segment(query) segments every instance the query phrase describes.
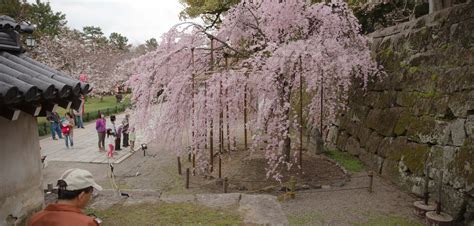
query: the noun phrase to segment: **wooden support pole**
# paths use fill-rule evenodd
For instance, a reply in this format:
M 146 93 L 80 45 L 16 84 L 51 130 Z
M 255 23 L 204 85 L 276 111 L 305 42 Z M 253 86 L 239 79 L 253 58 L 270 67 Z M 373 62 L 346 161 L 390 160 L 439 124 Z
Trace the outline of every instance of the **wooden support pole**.
M 369 171 L 368 173 L 369 181 L 369 185 L 368 189 L 369 193 L 372 193 L 373 191 L 373 176 L 374 176 L 372 171 Z
M 213 160 L 214 156 L 213 149 L 213 120 L 211 115 L 210 122 L 210 133 L 209 137 L 210 153 L 210 172 L 213 172 L 213 163 L 214 165 Z
M 226 86 L 225 93 L 225 101 L 226 125 L 227 143 L 227 150 L 230 154 L 230 138 L 229 113 L 228 96 L 228 89 Z M 225 60 L 225 65 L 227 71 L 228 69 L 228 54 L 224 54 Z
M 324 104 L 323 106 L 324 98 L 324 88 L 323 81 L 324 83 L 323 75 L 322 73 L 321 78 L 321 84 L 320 101 L 320 131 L 322 140 L 324 141 L 323 123 L 323 110 Z
M 226 176 L 224 179 L 223 188 L 223 192 L 226 193 L 227 193 L 228 187 L 228 179 Z
M 211 111 L 210 124 L 210 136 L 209 140 L 210 150 L 210 172 L 213 172 L 213 157 L 214 159 L 213 152 L 213 120 L 212 113 Z M 210 36 L 210 46 L 211 51 L 210 56 L 210 67 L 212 71 L 214 67 L 214 45 L 212 36 Z
M 191 147 L 192 157 L 193 175 L 195 175 L 195 156 L 196 152 L 195 147 L 195 67 L 194 52 L 194 48 L 191 48 L 191 55 L 192 65 L 193 69 L 191 78 L 192 82 L 191 92 L 192 104 L 192 113 L 191 117 L 192 125 L 192 142 Z
M 188 167 L 186 170 L 186 181 L 185 188 L 188 189 L 189 189 L 189 180 L 190 170 Z
M 223 113 L 223 102 L 222 104 L 223 90 L 222 92 L 223 87 L 222 80 L 220 80 L 219 93 L 219 130 L 218 128 L 219 134 L 219 155 L 221 155 L 223 151 Z
M 208 83 L 204 82 L 204 111 L 207 112 L 207 84 Z M 206 115 L 205 120 L 205 130 L 204 134 L 205 140 L 207 140 L 208 124 L 208 118 Z M 207 142 L 205 142 L 204 149 L 207 150 L 208 146 Z
M 219 179 L 222 178 L 222 174 L 221 167 L 222 164 L 220 163 L 222 162 L 221 159 L 221 155 L 219 155 L 218 168 L 218 175 Z
M 302 163 L 303 142 L 303 88 L 302 63 L 301 56 L 299 57 L 300 65 L 300 76 L 299 93 L 300 99 L 299 112 L 300 134 L 300 141 L 299 160 L 299 165 L 301 172 L 303 168 Z
M 442 190 L 443 176 L 443 172 L 441 169 L 439 172 L 438 193 L 438 199 L 436 203 L 436 214 L 438 214 L 438 216 L 441 212 L 441 206 Z
M 182 175 L 181 164 L 181 160 L 179 156 L 177 157 L 178 167 L 178 174 L 181 175 Z
M 247 86 L 247 82 L 246 82 L 244 90 L 244 149 L 245 151 L 248 150 L 248 145 L 247 134 L 248 136 L 247 127 L 247 100 L 248 96 L 247 94 L 248 90 Z M 247 73 L 246 76 L 248 77 Z
M 226 87 L 225 91 L 226 103 L 226 119 L 227 125 L 226 123 L 227 139 L 227 147 L 229 153 L 231 151 L 230 138 L 230 129 L 229 110 L 229 106 L 227 100 L 228 94 L 228 90 Z

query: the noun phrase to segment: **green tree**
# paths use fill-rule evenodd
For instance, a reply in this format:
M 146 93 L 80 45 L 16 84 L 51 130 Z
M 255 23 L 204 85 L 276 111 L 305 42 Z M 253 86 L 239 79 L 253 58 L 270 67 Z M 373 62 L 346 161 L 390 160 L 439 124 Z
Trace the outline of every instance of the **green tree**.
M 25 1 L 27 0 L 0 0 L 0 15 L 6 15 L 11 17 L 17 21 L 22 21 L 26 20 L 29 11 L 30 5 Z
M 147 39 L 145 45 L 147 50 L 150 51 L 148 50 L 153 50 L 157 48 L 158 47 L 158 43 L 156 39 L 154 38 L 152 38 L 148 40 Z
M 116 48 L 122 50 L 128 49 L 127 42 L 128 42 L 128 38 L 118 33 L 114 32 L 110 34 L 109 39 L 111 44 Z
M 222 22 L 221 20 L 222 14 L 229 10 L 231 6 L 240 2 L 240 0 L 179 0 L 185 6 L 184 10 L 180 12 L 180 18 L 183 19 L 201 17 L 208 26 L 208 29 L 218 25 Z
M 87 26 L 83 27 L 83 36 L 87 43 L 93 47 L 94 48 L 98 46 L 104 46 L 108 44 L 109 43 L 107 37 L 105 37 L 103 32 L 101 28 L 100 27 L 92 26 Z
M 83 27 L 83 34 L 86 40 L 96 40 L 102 37 L 103 37 L 104 33 L 103 33 L 101 28 L 100 27 L 90 26 L 87 26 Z
M 41 34 L 54 35 L 58 35 L 63 27 L 67 24 L 66 15 L 60 12 L 55 12 L 52 10 L 49 2 L 44 3 L 39 0 L 35 0 L 37 1 L 33 4 L 32 4 L 29 11 L 28 18 L 31 24 L 35 24 L 37 28 L 35 32 Z

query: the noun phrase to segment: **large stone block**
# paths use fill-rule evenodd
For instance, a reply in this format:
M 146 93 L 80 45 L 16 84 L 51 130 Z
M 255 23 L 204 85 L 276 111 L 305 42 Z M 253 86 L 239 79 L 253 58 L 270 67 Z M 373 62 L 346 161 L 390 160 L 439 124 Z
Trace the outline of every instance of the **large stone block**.
M 396 93 L 395 91 L 391 91 L 373 92 L 373 91 L 367 93 L 365 98 L 366 102 L 366 105 L 371 107 L 374 108 L 382 109 L 394 107 L 396 103 Z
M 375 132 L 373 132 L 370 136 L 366 144 L 366 150 L 370 153 L 375 154 L 378 152 L 379 148 L 380 145 L 383 139 L 383 137 L 379 135 Z
M 393 182 L 399 184 L 401 184 L 401 178 L 399 170 L 399 161 L 397 161 L 389 159 L 385 159 L 383 163 L 381 175 L 387 178 Z
M 369 107 L 364 106 L 360 105 L 355 105 L 357 106 L 351 106 L 350 111 L 349 109 L 350 120 L 353 122 L 364 123 L 367 117 L 368 111 L 369 113 Z
M 345 150 L 345 148 L 348 137 L 347 133 L 343 131 L 341 131 L 338 136 L 337 138 L 336 147 L 340 150 Z
M 363 126 L 360 126 L 358 131 L 356 135 L 356 136 L 359 140 L 359 143 L 361 147 L 366 147 L 366 144 L 369 138 L 370 138 L 370 134 L 373 132 L 371 130 Z
M 332 149 L 336 148 L 336 145 L 339 133 L 339 128 L 336 126 L 330 126 L 328 131 L 327 135 L 328 147 Z
M 362 148 L 360 148 L 359 142 L 353 137 L 349 137 L 348 139 L 345 147 L 346 151 L 355 156 L 359 156 L 359 155 L 362 150 Z
M 467 118 L 466 122 L 465 123 L 465 127 L 466 133 L 468 137 L 474 137 L 474 115 L 469 115 Z
M 421 143 L 442 144 L 446 143 L 447 136 L 449 135 L 449 128 L 448 123 L 442 121 L 438 121 L 431 117 L 420 117 L 415 120 L 411 121 L 407 130 L 407 136 L 409 140 L 414 141 Z
M 395 161 L 399 161 L 406 167 L 405 171 L 408 171 L 416 175 L 422 175 L 425 163 L 427 158 L 430 151 L 429 145 L 416 143 L 412 142 L 405 143 L 401 143 L 400 146 L 396 147 L 396 150 L 391 151 L 388 153 L 386 153 L 388 159 Z
M 457 146 L 461 146 L 463 145 L 466 138 L 465 123 L 466 120 L 464 119 L 459 119 L 455 120 L 449 124 L 449 128 L 453 145 Z
M 359 129 L 362 125 L 358 122 L 349 122 L 346 126 L 345 128 L 347 133 L 351 135 L 352 136 L 356 136 L 359 131 Z
M 448 105 L 451 111 L 455 117 L 461 117 L 465 118 L 470 112 L 474 112 L 474 90 L 472 90 L 468 92 L 461 92 L 455 93 L 449 96 L 449 101 Z
M 383 136 L 393 136 L 394 134 L 393 130 L 394 130 L 396 124 L 400 114 L 402 110 L 401 108 L 392 108 L 388 109 L 381 110 L 377 109 L 372 109 L 369 113 L 367 119 L 366 126 L 369 128 L 373 129 Z
M 466 189 L 468 190 L 473 189 L 474 185 L 474 138 L 471 137 L 470 139 L 466 140 L 464 144 L 459 149 L 456 153 L 454 160 L 448 166 L 454 173 L 460 177 L 465 178 L 466 182 Z
M 382 168 L 384 160 L 383 158 L 375 154 L 371 153 L 368 152 L 362 149 L 360 152 L 359 157 L 360 160 L 367 166 L 375 172 L 376 172 L 379 174 L 383 173 L 382 172 Z
M 455 220 L 459 220 L 463 217 L 466 198 L 463 193 L 463 192 L 453 188 L 450 186 L 443 186 L 442 189 L 441 201 L 442 203 L 443 211 L 446 212 L 452 216 Z
M 406 137 L 401 136 L 393 138 L 389 137 L 385 137 L 379 145 L 378 154 L 384 158 L 386 158 L 390 156 L 396 156 L 398 151 L 399 152 L 401 147 L 405 147 L 406 146 L 408 141 Z
M 395 126 L 394 130 L 394 134 L 397 136 L 401 136 L 406 135 L 407 130 L 410 126 L 413 121 L 417 120 L 417 118 L 413 116 L 408 112 L 407 111 L 403 111 L 400 115 L 400 116 Z
M 451 94 L 465 90 L 470 90 L 474 89 L 474 66 L 466 66 L 462 67 L 449 68 L 442 73 L 438 73 L 437 78 L 436 85 L 439 91 L 440 92 L 448 94 Z M 464 61 L 464 57 L 459 59 Z M 470 62 L 467 59 L 466 62 Z

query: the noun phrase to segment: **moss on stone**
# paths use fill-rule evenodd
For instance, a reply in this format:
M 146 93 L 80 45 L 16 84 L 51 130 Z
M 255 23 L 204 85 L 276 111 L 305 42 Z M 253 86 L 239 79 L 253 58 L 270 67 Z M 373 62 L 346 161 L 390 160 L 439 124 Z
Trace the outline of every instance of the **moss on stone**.
M 424 117 L 419 117 L 415 119 L 417 120 L 412 120 L 407 131 L 407 136 L 413 139 L 414 140 L 420 140 L 421 135 L 422 136 L 431 136 L 435 129 L 436 125 L 434 119 L 434 118 L 426 116 Z
M 417 67 L 413 66 L 409 68 L 408 71 L 410 74 L 414 74 L 420 71 L 421 70 Z
M 430 147 L 428 145 L 415 143 L 407 143 L 406 145 L 400 146 L 399 152 L 393 152 L 389 154 L 389 159 L 396 161 L 402 161 L 409 171 L 416 174 L 421 174 L 423 170 L 426 159 L 430 151 Z
M 474 146 L 472 138 L 471 140 L 466 140 L 454 159 L 449 165 L 450 168 L 454 168 L 454 172 L 460 176 L 466 179 L 467 184 L 471 184 L 474 183 Z
M 428 146 L 419 146 L 410 152 L 406 152 L 405 151 L 403 160 L 409 169 L 414 173 L 421 174 L 423 171 L 425 162 L 430 150 Z
M 416 118 L 405 112 L 401 114 L 395 126 L 394 131 L 395 135 L 399 136 L 405 134 L 407 129 L 409 126 L 409 125 L 413 123 L 413 121 L 417 120 Z

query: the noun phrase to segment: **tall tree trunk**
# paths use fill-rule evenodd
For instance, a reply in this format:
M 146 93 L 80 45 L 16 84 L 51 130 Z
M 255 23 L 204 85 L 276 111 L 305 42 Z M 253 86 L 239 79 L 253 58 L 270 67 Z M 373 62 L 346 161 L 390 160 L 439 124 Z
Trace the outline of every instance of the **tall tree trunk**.
M 290 82 L 294 80 L 295 75 L 291 75 L 289 79 L 290 81 L 286 80 L 288 79 L 284 77 L 284 74 L 281 74 L 280 77 L 279 81 L 281 85 L 280 87 L 282 88 L 280 94 L 280 103 L 282 107 L 286 102 L 290 103 L 291 98 L 292 82 Z M 284 139 L 284 143 L 282 149 L 282 154 L 284 155 L 285 161 L 290 162 L 291 148 L 290 128 L 290 124 L 287 124 L 283 132 L 288 135 L 282 139 Z M 288 120 L 289 122 L 290 114 L 290 108 L 287 108 L 284 113 Z M 289 90 L 286 93 L 285 90 Z

